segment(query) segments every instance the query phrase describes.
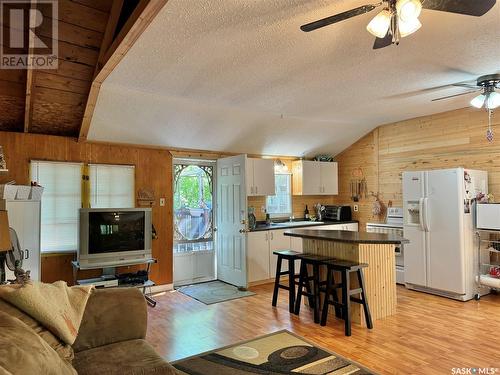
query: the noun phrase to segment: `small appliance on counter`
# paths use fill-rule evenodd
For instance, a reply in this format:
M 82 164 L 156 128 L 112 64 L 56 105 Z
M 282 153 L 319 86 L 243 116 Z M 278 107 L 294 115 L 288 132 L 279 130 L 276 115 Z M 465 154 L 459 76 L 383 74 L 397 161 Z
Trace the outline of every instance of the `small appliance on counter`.
M 476 226 L 478 229 L 493 230 L 500 230 L 500 204 L 494 203 L 481 203 L 476 205 Z
M 322 221 L 352 221 L 352 216 L 351 207 L 349 206 L 326 205 L 322 215 Z
M 366 223 L 366 232 L 385 233 L 397 235 L 403 237 L 404 226 L 403 215 L 403 207 L 388 207 L 387 212 L 386 223 Z M 400 244 L 395 247 L 396 263 L 396 283 L 401 284 L 405 284 L 404 267 L 404 245 Z

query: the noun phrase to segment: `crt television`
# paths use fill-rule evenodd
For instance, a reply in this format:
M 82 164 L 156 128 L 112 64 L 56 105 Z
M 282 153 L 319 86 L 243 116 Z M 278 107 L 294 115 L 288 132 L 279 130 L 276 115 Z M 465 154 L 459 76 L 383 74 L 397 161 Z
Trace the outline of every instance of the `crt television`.
M 152 229 L 151 208 L 101 208 L 99 209 L 80 209 L 79 220 L 79 242 L 78 261 L 81 266 L 113 267 L 145 260 L 152 258 L 151 242 L 152 238 Z

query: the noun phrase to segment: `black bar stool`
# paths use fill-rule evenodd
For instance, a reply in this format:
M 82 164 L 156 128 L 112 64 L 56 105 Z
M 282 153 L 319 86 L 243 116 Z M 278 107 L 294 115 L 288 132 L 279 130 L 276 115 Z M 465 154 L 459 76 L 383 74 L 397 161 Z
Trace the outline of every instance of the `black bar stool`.
M 300 265 L 299 282 L 294 312 L 297 316 L 300 312 L 301 302 L 301 298 L 303 295 L 308 297 L 309 305 L 313 310 L 315 324 L 320 322 L 320 286 L 326 284 L 326 282 L 320 282 L 320 266 L 325 265 L 325 261 L 333 260 L 333 257 L 324 256 L 313 254 L 300 254 L 296 257 L 301 261 Z M 308 274 L 308 265 L 312 266 L 312 275 Z M 312 281 L 313 286 L 311 290 L 310 282 Z M 305 287 L 307 291 L 303 291 Z
M 351 319 L 350 302 L 360 303 L 363 307 L 367 328 L 372 329 L 373 325 L 365 292 L 364 279 L 362 269 L 368 266 L 368 264 L 342 260 L 325 261 L 327 268 L 327 278 L 325 292 L 325 297 L 322 312 L 321 323 L 322 327 L 326 325 L 329 305 L 335 306 L 336 316 L 344 319 L 345 325 L 345 336 L 351 336 Z M 350 288 L 350 273 L 356 271 L 359 285 L 359 288 L 353 289 Z M 335 283 L 334 272 L 338 270 L 341 274 L 341 283 Z M 337 291 L 340 287 L 342 291 L 342 301 L 338 302 Z M 352 296 L 359 293 L 360 298 Z
M 299 277 L 295 273 L 295 261 L 300 253 L 294 251 L 288 250 L 283 250 L 279 251 L 275 251 L 272 253 L 278 256 L 277 263 L 275 278 L 274 288 L 272 300 L 272 306 L 276 306 L 277 302 L 278 294 L 280 288 L 284 289 L 289 291 L 289 312 L 292 313 L 294 312 L 295 297 L 295 280 Z M 282 275 L 288 275 L 288 286 L 280 284 L 280 280 Z M 281 271 L 282 263 L 283 259 L 288 261 L 288 271 Z

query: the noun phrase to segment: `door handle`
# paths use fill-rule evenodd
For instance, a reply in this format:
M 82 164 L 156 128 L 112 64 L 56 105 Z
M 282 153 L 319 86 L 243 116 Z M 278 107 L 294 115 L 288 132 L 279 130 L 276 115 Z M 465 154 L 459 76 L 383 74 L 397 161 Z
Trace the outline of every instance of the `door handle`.
M 429 227 L 428 208 L 428 198 L 426 197 L 423 202 L 424 211 L 423 213 L 424 223 L 424 227 L 426 232 L 429 232 Z
M 241 229 L 240 228 L 239 233 L 246 233 L 250 231 L 246 229 L 245 229 Z
M 420 198 L 419 201 L 419 221 L 420 227 L 422 231 L 425 231 L 424 220 L 424 216 L 423 212 L 424 208 L 424 199 L 426 198 Z
M 25 258 L 23 259 L 28 259 L 29 257 L 29 250 L 27 249 L 25 249 Z
M 270 232 L 271 240 L 273 240 L 274 236 L 273 237 L 273 232 Z
M 258 188 L 259 187 L 255 186 L 255 194 L 259 193 L 258 192 Z

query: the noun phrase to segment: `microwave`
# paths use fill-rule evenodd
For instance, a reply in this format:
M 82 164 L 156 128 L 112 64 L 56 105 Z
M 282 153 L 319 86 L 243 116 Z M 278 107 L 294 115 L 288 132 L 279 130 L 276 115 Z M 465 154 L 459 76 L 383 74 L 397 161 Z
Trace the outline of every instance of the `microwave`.
M 500 230 L 500 204 L 477 203 L 476 208 L 476 229 L 495 230 Z

